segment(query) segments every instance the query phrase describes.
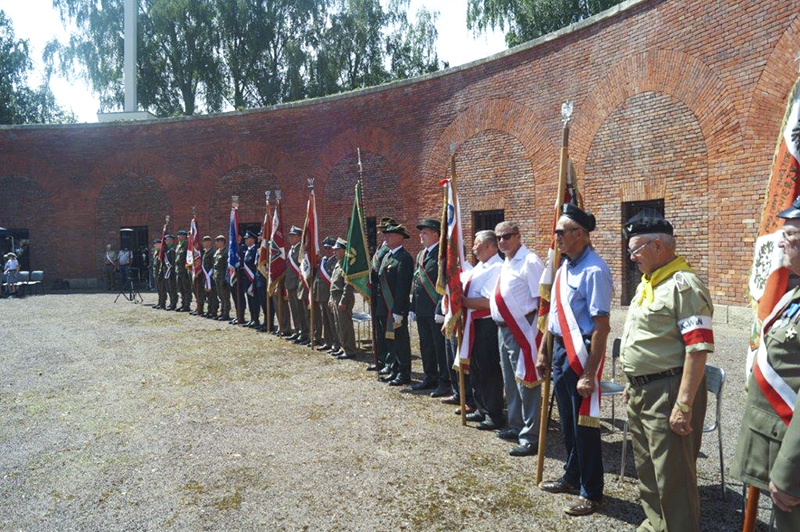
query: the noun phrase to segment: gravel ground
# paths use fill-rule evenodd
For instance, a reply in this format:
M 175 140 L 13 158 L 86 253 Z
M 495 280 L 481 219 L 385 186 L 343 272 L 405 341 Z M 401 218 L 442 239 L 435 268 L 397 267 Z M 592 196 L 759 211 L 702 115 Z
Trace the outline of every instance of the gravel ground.
M 569 497 L 542 493 L 534 485 L 535 457 L 509 458 L 509 445 L 489 434 L 462 427 L 452 408 L 422 394 L 388 388 L 364 370 L 367 360 L 335 361 L 326 355 L 290 345 L 273 336 L 183 314 L 152 310 L 155 295 L 144 294 L 145 304 L 113 303 L 114 294 L 56 294 L 1 301 L 2 373 L 0 377 L 0 528 L 10 530 L 198 530 L 202 529 L 335 530 L 409 529 L 414 530 L 633 530 L 645 517 L 638 503 L 632 456 L 629 451 L 628 479 L 618 481 L 622 431 L 603 428 L 607 508 L 591 517 L 570 518 L 561 513 Z M 725 501 L 721 500 L 717 434 L 706 435 L 698 463 L 704 530 L 739 530 L 741 519 L 741 484 L 728 480 Z M 748 331 L 717 325 L 715 363 L 729 371 L 723 401 L 724 458 L 730 464 L 743 408 L 742 368 Z M 548 436 L 545 478 L 558 477 L 563 465 L 563 447 L 555 418 Z M 619 334 L 625 312 L 613 315 L 614 334 Z M 768 501 L 762 496 L 762 521 L 769 518 Z M 617 407 L 619 429 L 625 412 Z M 610 418 L 610 400 L 603 407 Z

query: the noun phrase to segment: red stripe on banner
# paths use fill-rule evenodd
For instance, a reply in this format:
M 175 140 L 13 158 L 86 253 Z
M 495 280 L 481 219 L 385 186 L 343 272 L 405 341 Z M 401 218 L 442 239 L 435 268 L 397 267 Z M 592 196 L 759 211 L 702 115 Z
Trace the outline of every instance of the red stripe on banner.
M 517 324 L 513 316 L 506 305 L 502 297 L 500 289 L 500 277 L 499 275 L 495 293 L 495 301 L 499 311 L 506 325 L 510 330 L 520 346 L 525 363 L 526 373 L 524 379 L 527 382 L 534 382 L 539 379 L 532 356 L 531 347 L 527 339 Z
M 684 342 L 687 346 L 693 345 L 699 343 L 708 343 L 713 344 L 713 332 L 711 329 L 699 328 L 683 334 L 683 338 Z
M 583 367 L 578 357 L 576 348 L 572 340 L 572 336 L 565 316 L 563 311 L 563 307 L 560 295 L 560 276 L 557 271 L 554 288 L 555 294 L 555 299 L 557 303 L 557 316 L 569 363 L 573 371 L 580 377 L 583 373 Z M 584 409 L 582 404 L 581 409 Z
M 793 412 L 777 392 L 766 379 L 761 372 L 756 358 L 753 364 L 753 375 L 763 394 L 784 423 L 788 426 L 792 420 Z

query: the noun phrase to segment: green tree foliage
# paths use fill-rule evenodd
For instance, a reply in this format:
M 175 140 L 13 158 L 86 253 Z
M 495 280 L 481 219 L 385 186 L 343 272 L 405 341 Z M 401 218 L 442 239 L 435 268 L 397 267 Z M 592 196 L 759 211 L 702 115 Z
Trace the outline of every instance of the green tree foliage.
M 421 10 L 412 24 L 407 18 L 408 0 L 392 0 L 386 9 L 376 0 L 139 0 L 138 81 L 140 106 L 161 116 L 219 111 L 227 106 L 242 109 L 331 94 L 433 71 L 447 65 L 439 61 L 435 50 L 437 13 Z M 73 21 L 79 30 L 61 52 L 63 71 L 81 71 L 99 97 L 103 110 L 120 109 L 124 100 L 122 81 L 124 25 L 123 16 L 124 0 L 52 0 L 65 21 Z
M 468 0 L 467 26 L 479 34 L 489 28 L 498 28 L 506 32 L 506 42 L 509 47 L 534 39 L 589 17 L 620 3 L 623 0 Z
M 49 85 L 52 69 L 52 62 L 46 63 L 46 69 L 42 84 L 35 89 L 28 86 L 28 76 L 33 67 L 29 52 L 29 44 L 27 40 L 15 38 L 12 21 L 0 10 L 0 124 L 55 123 L 75 122 L 74 115 L 58 106 Z

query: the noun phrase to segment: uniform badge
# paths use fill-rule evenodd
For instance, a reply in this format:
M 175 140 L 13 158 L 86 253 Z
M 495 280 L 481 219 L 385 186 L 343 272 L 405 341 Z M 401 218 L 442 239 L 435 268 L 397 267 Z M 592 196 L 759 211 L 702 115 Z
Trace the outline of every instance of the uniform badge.
M 681 292 L 689 288 L 689 282 L 683 273 L 679 271 L 674 274 L 674 279 L 677 287 Z
M 798 332 L 795 326 L 791 326 L 787 331 L 786 335 L 786 339 L 788 340 L 792 340 L 797 337 Z

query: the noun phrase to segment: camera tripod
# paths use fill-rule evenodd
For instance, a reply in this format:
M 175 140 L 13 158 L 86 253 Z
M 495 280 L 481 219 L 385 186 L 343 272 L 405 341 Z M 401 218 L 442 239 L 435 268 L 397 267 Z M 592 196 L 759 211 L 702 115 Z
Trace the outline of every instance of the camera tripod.
M 120 296 L 133 303 L 143 303 L 143 298 L 138 289 L 135 285 L 132 277 L 129 277 L 127 281 L 118 294 L 114 301 L 115 304 Z

